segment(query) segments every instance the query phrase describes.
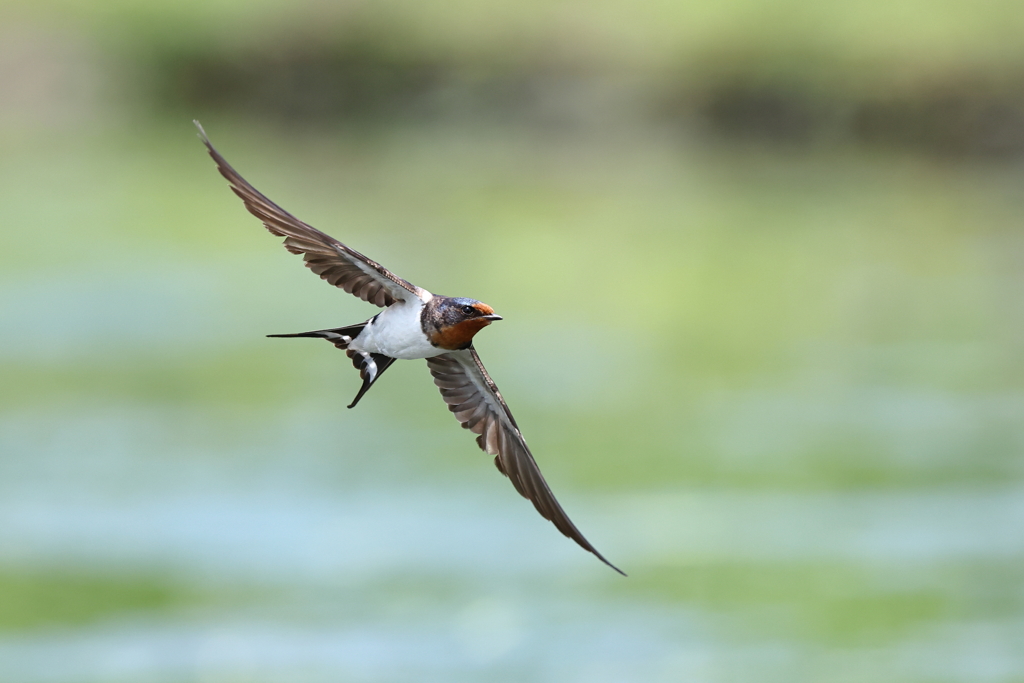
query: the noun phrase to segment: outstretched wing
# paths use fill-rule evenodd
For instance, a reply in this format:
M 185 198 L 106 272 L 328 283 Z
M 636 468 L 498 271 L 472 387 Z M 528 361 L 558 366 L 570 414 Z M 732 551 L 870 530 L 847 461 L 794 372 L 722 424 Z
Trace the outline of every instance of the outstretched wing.
M 626 575 L 605 559 L 584 537 L 568 517 L 554 496 L 539 469 L 513 417 L 496 386 L 485 369 L 475 349 L 455 351 L 426 359 L 431 373 L 446 403 L 463 426 L 478 435 L 477 442 L 481 449 L 494 456 L 497 468 L 509 478 L 519 493 L 530 500 L 543 517 L 553 522 L 557 529 L 621 574 Z
M 382 307 L 389 306 L 397 300 L 409 300 L 415 297 L 425 300 L 430 298 L 426 291 L 395 275 L 381 265 L 293 216 L 258 191 L 236 172 L 212 145 L 200 124 L 196 121 L 200 136 L 222 175 L 228 180 L 232 189 L 243 201 L 248 211 L 257 217 L 272 234 L 286 238 L 283 243 L 290 252 L 303 255 L 306 266 L 329 283 L 366 301 Z

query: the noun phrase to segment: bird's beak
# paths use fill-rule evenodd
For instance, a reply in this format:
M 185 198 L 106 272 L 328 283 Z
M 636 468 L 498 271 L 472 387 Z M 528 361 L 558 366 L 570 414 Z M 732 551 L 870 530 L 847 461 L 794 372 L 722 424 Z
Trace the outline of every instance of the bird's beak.
M 502 316 L 494 314 L 485 315 L 480 318 L 489 321 L 503 320 Z

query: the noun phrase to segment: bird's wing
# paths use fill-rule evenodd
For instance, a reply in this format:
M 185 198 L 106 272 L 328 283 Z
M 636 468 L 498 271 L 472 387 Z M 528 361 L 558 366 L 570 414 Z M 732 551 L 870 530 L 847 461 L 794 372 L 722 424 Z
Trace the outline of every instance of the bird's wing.
M 477 442 L 481 449 L 494 456 L 497 468 L 509 478 L 519 493 L 530 500 L 543 517 L 553 522 L 557 529 L 624 576 L 624 573 L 605 559 L 582 535 L 558 503 L 541 473 L 510 411 L 496 386 L 484 367 L 475 349 L 469 348 L 425 359 L 445 401 L 463 427 L 478 435 Z
M 382 307 L 389 306 L 397 300 L 429 299 L 429 294 L 424 290 L 395 275 L 381 265 L 293 216 L 258 191 L 236 172 L 212 145 L 199 123 L 195 122 L 202 140 L 221 173 L 229 182 L 232 190 L 242 199 L 248 211 L 257 217 L 272 234 L 285 237 L 284 245 L 290 252 L 303 255 L 306 266 L 329 283 L 366 301 Z

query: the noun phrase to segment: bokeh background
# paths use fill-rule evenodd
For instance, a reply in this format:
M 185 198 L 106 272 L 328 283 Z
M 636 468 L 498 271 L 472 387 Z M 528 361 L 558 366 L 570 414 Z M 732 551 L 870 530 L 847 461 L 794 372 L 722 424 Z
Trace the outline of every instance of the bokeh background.
M 0 680 L 14 683 L 356 681 L 644 681 L 1024 681 L 1024 8 L 1019 1 L 548 2 L 292 1 L 3 0 L 0 4 Z M 432 291 L 483 299 L 506 317 L 476 344 L 522 426 L 554 490 L 586 536 L 631 576 L 622 579 L 544 522 L 456 425 L 420 362 L 399 363 L 353 412 L 344 409 L 359 385 L 347 358 L 325 343 L 263 336 L 358 322 L 376 310 L 321 283 L 245 213 L 195 139 L 194 117 L 242 174 L 286 208 Z

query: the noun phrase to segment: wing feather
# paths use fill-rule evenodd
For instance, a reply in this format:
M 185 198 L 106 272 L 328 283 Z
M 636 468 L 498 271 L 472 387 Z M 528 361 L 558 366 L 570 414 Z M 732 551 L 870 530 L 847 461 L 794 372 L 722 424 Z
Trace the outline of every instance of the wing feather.
M 300 220 L 274 203 L 248 183 L 220 154 L 212 145 L 199 123 L 195 122 L 202 140 L 221 173 L 228 181 L 232 190 L 243 202 L 248 211 L 261 220 L 268 231 L 275 235 L 285 238 L 284 245 L 290 252 L 303 255 L 307 267 L 331 284 L 363 300 L 381 307 L 389 306 L 397 300 L 407 301 L 416 298 L 427 300 L 431 297 L 426 291 L 393 274 L 378 263 Z
M 499 470 L 509 478 L 517 491 L 532 502 L 539 513 L 554 524 L 558 530 L 618 572 L 623 573 L 606 559 L 588 542 L 571 521 L 553 495 L 503 398 L 481 362 L 476 350 L 472 348 L 456 351 L 426 359 L 431 373 L 445 401 L 462 425 L 478 435 L 477 444 L 485 452 L 495 456 L 495 463 Z

